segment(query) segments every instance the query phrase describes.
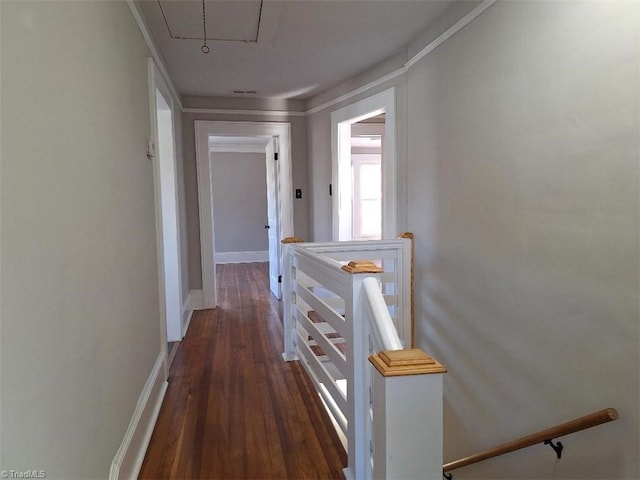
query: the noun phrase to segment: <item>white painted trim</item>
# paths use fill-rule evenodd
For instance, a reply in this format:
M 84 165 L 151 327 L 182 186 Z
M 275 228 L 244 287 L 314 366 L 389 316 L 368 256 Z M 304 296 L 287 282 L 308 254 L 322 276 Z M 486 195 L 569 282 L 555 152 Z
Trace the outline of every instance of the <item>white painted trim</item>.
M 184 302 L 182 308 L 182 314 L 181 325 L 182 339 L 186 334 L 189 326 L 193 315 L 193 309 L 191 303 L 191 291 L 184 297 Z
M 193 310 L 190 309 L 184 312 L 183 311 L 182 326 L 181 324 L 182 332 L 182 338 L 184 338 L 185 337 L 189 327 L 191 320 L 193 316 Z
M 265 150 L 264 147 L 253 146 L 233 145 L 227 144 L 225 145 L 221 144 L 210 146 L 209 151 L 211 153 L 256 153 L 264 155 Z
M 304 117 L 307 113 L 303 111 L 287 111 L 265 110 L 256 110 L 234 109 L 199 108 L 188 107 L 181 110 L 185 113 L 212 114 L 246 115 L 278 116 L 297 116 Z
M 332 106 L 342 102 L 367 91 L 375 87 L 401 75 L 407 72 L 407 67 L 402 67 L 384 76 L 361 87 L 318 106 L 306 111 L 305 115 L 311 115 Z
M 482 3 L 473 9 L 426 46 L 404 64 L 407 69 L 411 68 L 413 65 L 440 45 L 471 22 L 497 1 L 495 0 L 484 0 Z
M 160 352 L 142 391 L 122 442 L 112 462 L 109 476 L 110 480 L 137 478 L 157 419 L 168 384 L 164 374 L 165 352 Z
M 180 95 L 173 83 L 167 69 L 162 56 L 150 33 L 143 16 L 134 0 L 125 0 L 139 29 L 161 74 L 171 93 L 181 110 L 183 110 L 183 107 Z
M 279 173 L 280 185 L 279 200 L 282 207 L 279 237 L 283 238 L 293 235 L 293 199 L 291 153 L 291 124 L 287 122 L 249 122 L 227 121 L 195 120 L 194 125 L 196 149 L 196 158 L 201 244 L 201 255 L 203 298 L 203 308 L 215 308 L 217 301 L 215 270 L 215 242 L 212 194 L 212 171 L 209 150 L 208 136 L 230 135 L 247 136 L 278 136 L 280 140 L 280 148 Z
M 203 310 L 203 291 L 200 289 L 196 290 L 191 290 L 188 297 L 189 301 L 189 305 L 191 310 Z
M 385 112 L 385 125 L 382 161 L 382 184 L 383 198 L 382 213 L 383 217 L 382 234 L 383 239 L 395 238 L 397 233 L 396 216 L 397 201 L 396 196 L 396 126 L 395 122 L 396 112 L 396 91 L 394 86 L 383 91 L 331 112 L 332 174 L 333 195 L 332 200 L 332 229 L 334 241 L 349 239 L 351 231 L 351 218 L 345 218 L 339 223 L 339 211 L 344 209 L 344 205 L 351 205 L 350 181 L 340 183 L 340 177 L 350 178 L 351 164 L 339 165 L 339 159 L 340 155 L 344 157 L 351 154 L 350 144 L 343 143 L 344 152 L 339 152 L 341 143 L 340 138 L 346 136 L 350 138 L 351 124 L 355 123 L 370 116 Z
M 149 107 L 150 111 L 150 137 L 153 148 L 151 153 L 148 157 L 152 164 L 152 170 L 154 190 L 156 240 L 156 253 L 158 269 L 159 314 L 160 328 L 160 348 L 166 348 L 167 340 L 167 314 L 166 310 L 164 269 L 162 223 L 162 200 L 159 186 L 161 185 L 160 173 L 154 152 L 157 144 L 157 121 L 156 98 L 156 83 L 154 79 L 156 72 L 155 63 L 152 58 L 147 58 Z M 168 366 L 165 360 L 165 376 L 168 376 Z
M 216 252 L 216 264 L 242 263 L 267 262 L 269 261 L 269 251 L 246 251 L 242 252 Z
M 181 307 L 183 302 L 181 292 L 182 280 L 181 276 L 180 219 L 177 177 L 177 160 L 175 127 L 176 111 L 172 95 L 153 58 L 148 58 L 149 97 L 151 126 L 151 137 L 154 147 L 154 153 L 151 157 L 153 168 L 156 209 L 156 236 L 158 253 L 161 309 L 161 319 L 165 324 L 161 332 L 161 347 L 168 341 L 176 341 L 182 338 L 182 316 Z M 159 121 L 157 99 L 158 92 L 167 104 L 171 113 L 171 151 L 168 157 L 163 156 L 158 136 Z M 170 155 L 170 162 L 166 161 Z

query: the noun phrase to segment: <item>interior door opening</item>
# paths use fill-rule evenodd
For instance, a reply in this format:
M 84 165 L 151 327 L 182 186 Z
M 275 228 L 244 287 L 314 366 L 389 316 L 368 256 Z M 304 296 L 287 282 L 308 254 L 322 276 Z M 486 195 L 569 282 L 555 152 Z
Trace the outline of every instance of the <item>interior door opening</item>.
M 156 100 L 158 135 L 157 150 L 161 187 L 163 256 L 167 331 L 167 342 L 181 341 L 183 334 L 181 330 L 181 311 L 179 273 L 180 275 L 178 241 L 176 176 L 173 135 L 173 117 L 171 108 L 160 91 L 156 89 Z
M 351 216 L 351 231 L 350 240 L 378 240 L 382 238 L 382 157 L 383 151 L 385 114 L 380 114 L 351 125 L 351 200 L 350 204 L 351 212 L 346 214 Z
M 212 201 L 214 217 L 214 230 L 219 232 L 214 241 L 215 258 L 216 264 L 262 262 L 269 262 L 269 288 L 276 298 L 280 298 L 279 237 L 281 233 L 279 190 L 279 167 L 277 156 L 279 148 L 277 136 L 217 136 L 209 136 L 209 147 L 212 176 Z
M 153 161 L 156 202 L 157 241 L 158 249 L 161 326 L 161 333 L 163 348 L 168 344 L 182 340 L 184 335 L 182 317 L 182 304 L 178 206 L 177 172 L 176 165 L 173 99 L 155 66 L 150 60 L 149 67 L 151 82 L 150 97 L 153 131 L 152 145 L 149 154 Z
M 396 233 L 395 131 L 395 90 L 392 88 L 335 111 L 331 113 L 332 131 L 332 145 L 333 241 L 370 240 L 395 237 Z
M 261 223 L 260 228 L 268 227 L 269 247 L 268 254 L 270 270 L 270 284 L 275 297 L 280 297 L 280 280 L 282 273 L 282 251 L 280 242 L 284 238 L 293 235 L 293 196 L 291 162 L 291 128 L 289 123 L 260 122 L 195 121 L 196 153 L 200 222 L 200 228 L 203 308 L 215 308 L 217 301 L 216 282 L 215 275 L 217 259 L 220 255 L 215 246 L 215 231 L 226 227 L 219 223 L 213 200 L 214 179 L 219 173 L 211 162 L 210 137 L 230 137 L 250 139 L 261 138 L 263 142 L 261 148 L 263 158 L 267 158 L 267 149 L 273 148 L 273 155 L 277 154 L 277 161 L 274 157 L 267 162 L 267 177 L 273 177 L 268 182 L 267 206 L 271 205 Z

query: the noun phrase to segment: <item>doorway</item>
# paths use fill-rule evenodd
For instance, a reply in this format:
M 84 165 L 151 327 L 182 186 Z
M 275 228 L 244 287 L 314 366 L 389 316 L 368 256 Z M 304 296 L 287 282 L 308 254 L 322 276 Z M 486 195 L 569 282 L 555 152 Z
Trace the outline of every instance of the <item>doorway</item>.
M 161 333 L 163 348 L 169 343 L 180 341 L 183 337 L 181 279 L 177 185 L 173 98 L 153 60 L 149 59 L 150 93 L 150 102 L 152 121 L 152 137 L 148 153 L 153 162 L 156 203 L 156 216 L 160 291 Z
M 385 115 L 381 114 L 361 121 L 351 125 L 351 182 L 352 186 L 351 217 L 351 240 L 378 240 L 382 238 L 382 156 L 384 140 L 384 131 Z
M 218 232 L 214 241 L 215 259 L 216 265 L 233 263 L 269 262 L 269 283 L 271 291 L 277 299 L 281 296 L 278 267 L 279 239 L 279 180 L 278 176 L 279 166 L 276 156 L 278 149 L 278 137 L 260 136 L 251 137 L 237 136 L 209 136 L 211 170 L 215 173 L 211 176 L 212 188 L 212 201 L 214 216 L 214 231 Z
M 391 88 L 382 92 L 332 112 L 331 116 L 332 132 L 332 187 L 333 237 L 334 241 L 343 241 L 356 239 L 394 238 L 396 234 L 396 187 L 395 164 L 396 160 L 395 119 L 395 89 Z M 364 145 L 368 143 L 371 151 L 365 152 L 357 143 L 358 141 Z M 376 137 L 379 154 L 372 156 Z M 380 232 L 373 226 L 380 223 Z M 380 195 L 376 194 L 379 187 Z
M 267 187 L 269 208 L 264 226 L 268 226 L 270 281 L 274 295 L 280 299 L 280 281 L 282 274 L 282 249 L 280 241 L 285 237 L 293 235 L 293 204 L 290 148 L 290 123 L 251 122 L 195 121 L 196 152 L 200 213 L 201 257 L 203 288 L 203 308 L 215 308 L 217 301 L 215 271 L 216 267 L 215 226 L 213 198 L 213 177 L 217 174 L 210 158 L 209 143 L 211 137 L 260 137 L 266 140 L 265 149 L 265 159 L 268 155 L 272 159 L 267 161 Z

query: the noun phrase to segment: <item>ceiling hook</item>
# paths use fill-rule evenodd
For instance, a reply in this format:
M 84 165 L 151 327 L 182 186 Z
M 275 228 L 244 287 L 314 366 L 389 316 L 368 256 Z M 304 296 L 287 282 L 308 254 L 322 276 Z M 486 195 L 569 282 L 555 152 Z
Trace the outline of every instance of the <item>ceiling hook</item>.
M 206 17 L 205 0 L 202 0 L 202 10 L 203 32 L 203 44 L 201 47 L 201 52 L 207 55 L 210 51 L 210 49 L 207 45 L 206 21 Z

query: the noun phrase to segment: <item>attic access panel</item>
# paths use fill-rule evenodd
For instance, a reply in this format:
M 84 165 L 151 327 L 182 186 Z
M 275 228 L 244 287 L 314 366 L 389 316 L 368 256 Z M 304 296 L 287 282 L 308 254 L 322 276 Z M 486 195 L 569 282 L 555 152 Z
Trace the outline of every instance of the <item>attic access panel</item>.
M 257 43 L 260 35 L 261 22 L 264 0 L 204 0 L 204 10 L 206 22 L 207 41 Z M 157 4 L 162 14 L 168 34 L 172 39 L 185 40 L 203 40 L 203 0 L 158 0 Z

